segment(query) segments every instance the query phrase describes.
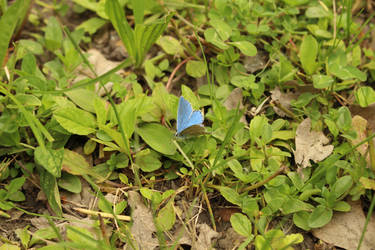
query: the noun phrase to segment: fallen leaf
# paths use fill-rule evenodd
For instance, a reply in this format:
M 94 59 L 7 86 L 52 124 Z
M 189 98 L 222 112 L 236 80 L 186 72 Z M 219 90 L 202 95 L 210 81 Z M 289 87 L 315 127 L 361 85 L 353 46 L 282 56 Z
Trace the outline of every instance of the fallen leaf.
M 367 120 L 362 117 L 358 115 L 355 115 L 352 119 L 352 126 L 354 130 L 355 130 L 357 134 L 357 138 L 353 140 L 351 140 L 352 144 L 355 145 L 367 138 L 366 128 L 368 123 Z M 367 153 L 368 145 L 369 144 L 365 143 L 356 148 L 357 151 L 361 153 L 361 155 L 365 155 Z
M 148 249 L 152 250 L 158 247 L 158 239 L 154 238 L 154 234 L 156 231 L 151 211 L 144 205 L 143 201 L 138 193 L 134 191 L 128 191 L 129 198 L 128 199 L 128 203 L 132 210 L 132 214 L 131 215 L 133 222 L 131 229 L 131 234 L 137 244 L 139 249 Z M 129 249 L 132 247 L 128 244 Z
M 286 92 L 288 93 L 281 92 L 281 90 L 277 87 L 275 87 L 275 89 L 271 91 L 271 98 L 273 102 L 276 102 L 286 109 L 289 109 L 291 105 L 291 101 L 297 99 L 300 93 Z M 281 117 L 284 117 L 289 115 L 283 111 L 279 108 L 275 106 L 273 106 L 275 113 Z
M 335 213 L 331 221 L 327 225 L 323 227 L 318 229 L 314 229 L 312 232 L 314 236 L 330 244 L 346 249 L 357 249 L 358 244 L 362 233 L 363 227 L 365 223 L 366 217 L 363 212 L 361 206 L 359 202 L 354 202 L 356 203 L 351 203 L 352 208 L 350 212 L 335 212 Z M 361 250 L 375 250 L 375 216 L 373 215 L 370 220 L 367 227 L 364 239 L 361 246 Z
M 268 57 L 267 53 L 266 53 L 262 51 L 258 51 L 258 53 L 254 56 L 245 56 L 244 63 L 243 63 L 245 68 L 248 72 L 253 73 L 264 68 L 265 67 L 267 63 Z
M 330 140 L 320 131 L 311 131 L 311 122 L 310 118 L 306 118 L 297 128 L 295 141 L 296 145 L 296 149 L 294 153 L 296 163 L 304 168 L 310 166 L 310 160 L 317 162 L 321 161 L 330 155 L 334 149 L 334 145 L 326 145 Z
M 88 62 L 89 61 L 97 75 L 101 75 L 114 68 L 120 64 L 120 62 L 116 62 L 112 61 L 106 59 L 102 53 L 98 50 L 94 49 L 91 49 L 87 51 Z M 95 77 L 91 71 L 91 70 L 87 68 L 79 67 L 79 71 L 82 73 L 75 78 L 75 82 L 85 79 L 88 77 L 92 78 L 96 78 Z M 105 95 L 105 92 L 103 88 L 98 88 L 100 87 L 99 83 L 96 83 L 96 91 L 98 91 L 99 96 L 101 96 Z M 109 92 L 114 84 L 111 82 L 109 82 L 104 85 Z M 119 70 L 116 74 L 120 74 L 124 72 L 123 70 Z
M 239 109 L 243 109 L 244 106 L 243 105 L 242 101 L 243 97 L 242 93 L 242 89 L 238 88 L 235 88 L 230 94 L 227 98 L 224 103 L 224 108 L 225 106 L 227 110 L 232 110 L 237 108 L 237 107 L 239 103 Z M 246 125 L 248 125 L 248 123 L 245 117 L 245 115 L 243 115 L 240 120 L 240 121 Z
M 219 233 L 215 231 L 210 227 L 206 224 L 198 224 L 197 227 L 198 232 L 199 230 L 199 235 L 197 241 L 196 240 L 195 245 L 192 246 L 192 249 L 199 250 L 201 250 L 212 249 L 213 245 L 213 241 L 212 243 L 213 238 L 218 237 Z

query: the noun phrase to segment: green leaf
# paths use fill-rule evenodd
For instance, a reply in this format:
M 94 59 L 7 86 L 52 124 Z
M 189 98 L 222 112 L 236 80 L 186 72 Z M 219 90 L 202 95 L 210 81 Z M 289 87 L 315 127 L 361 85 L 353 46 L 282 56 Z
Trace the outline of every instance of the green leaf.
M 142 171 L 147 172 L 152 172 L 158 169 L 162 166 L 162 164 L 159 160 L 160 156 L 155 152 L 149 149 L 146 149 L 141 151 L 136 154 L 136 158 L 135 163 L 140 167 Z
M 163 36 L 158 39 L 158 45 L 162 47 L 162 48 L 167 54 L 174 55 L 183 55 L 184 51 L 184 48 L 177 39 L 171 36 Z
M 19 228 L 15 230 L 15 232 L 17 236 L 21 241 L 22 244 L 25 249 L 28 249 L 28 246 L 31 238 L 31 234 L 28 231 L 29 225 L 28 225 L 23 228 Z
M 98 245 L 99 241 L 91 236 L 93 235 L 92 234 L 88 229 L 80 227 L 74 226 L 67 226 L 66 231 L 66 237 L 73 242 L 78 243 L 83 247 L 81 248 L 90 249 L 98 249 Z
M 68 174 L 70 173 L 63 172 L 61 177 L 58 181 L 58 183 L 59 187 L 63 188 L 68 191 L 74 193 L 80 193 L 82 189 L 80 178 L 74 175 Z
M 218 18 L 214 18 L 210 20 L 210 23 L 213 28 L 214 27 L 219 36 L 223 41 L 228 40 L 232 33 L 232 29 L 227 22 Z
M 62 215 L 61 205 L 61 201 L 59 192 L 56 180 L 56 178 L 48 172 L 41 169 L 40 174 L 40 184 L 42 189 L 45 194 L 50 205 L 52 209 L 58 216 Z
M 92 17 L 83 22 L 79 25 L 76 28 L 76 30 L 80 29 L 84 29 L 83 30 L 91 35 L 92 35 L 105 24 L 107 23 L 107 21 L 101 18 L 96 17 Z
M 95 112 L 94 105 L 94 100 L 99 98 L 95 92 L 87 89 L 83 89 L 79 88 L 78 89 L 74 89 L 69 91 L 65 93 L 73 102 L 84 110 L 94 113 Z
M 171 155 L 175 154 L 176 150 L 176 146 L 174 145 L 172 141 L 174 137 L 173 133 L 163 126 L 159 124 L 155 123 L 149 123 L 144 125 L 137 128 L 136 131 L 149 146 L 155 150 L 163 154 L 167 155 Z
M 105 4 L 105 11 L 109 18 L 113 26 L 119 35 L 126 48 L 127 51 L 135 63 L 136 59 L 136 42 L 134 37 L 134 33 L 126 19 L 123 8 L 119 4 L 118 0 L 113 0 L 111 1 L 106 1 Z
M 346 131 L 352 128 L 352 117 L 350 112 L 348 108 L 343 106 L 338 109 L 338 117 L 336 123 L 339 128 L 344 131 Z
M 236 42 L 232 42 L 228 43 L 238 48 L 244 55 L 249 56 L 255 56 L 257 53 L 257 48 L 251 43 L 247 41 L 240 41 Z
M 22 48 L 26 50 L 26 51 L 36 55 L 41 55 L 44 53 L 43 46 L 39 43 L 32 40 L 29 40 L 23 39 L 18 41 L 19 45 L 19 49 Z
M 51 16 L 48 20 L 45 32 L 45 44 L 47 49 L 53 51 L 54 51 L 61 48 L 63 37 L 61 28 L 57 20 L 54 16 Z
M 55 177 L 60 177 L 61 175 L 62 162 L 64 157 L 64 149 L 55 150 L 50 148 L 44 148 L 39 146 L 35 149 L 34 154 L 34 158 L 36 163 L 40 165 L 51 174 Z
M 301 212 L 294 213 L 293 216 L 293 222 L 297 227 L 301 228 L 306 231 L 309 231 L 311 228 L 308 223 L 308 219 L 310 215 L 307 211 L 299 211 Z
M 47 240 L 53 239 L 58 237 L 54 228 L 50 227 L 45 227 L 47 228 L 42 228 L 33 233 L 29 246 L 31 246 L 37 243 L 42 242 L 43 242 L 42 239 Z
M 317 67 L 316 59 L 318 52 L 318 44 L 314 37 L 310 35 L 306 35 L 303 40 L 300 48 L 299 57 L 303 68 L 305 72 L 309 75 L 313 74 L 315 71 Z
M 327 224 L 331 220 L 333 215 L 333 211 L 325 206 L 320 205 L 316 207 L 310 215 L 308 219 L 308 226 L 312 228 L 318 228 L 323 226 Z
M 166 231 L 171 230 L 175 222 L 176 217 L 175 212 L 173 206 L 173 200 L 171 200 L 160 210 L 156 219 L 157 222 L 159 227 L 163 230 L 161 231 Z
M 23 18 L 22 12 L 26 9 L 28 9 L 29 3 L 30 5 L 30 0 L 17 0 L 4 12 L 2 10 L 2 15 L 0 21 L 0 31 L 1 29 L 0 36 L 0 65 L 2 66 L 8 49 L 9 43 L 17 26 L 24 20 L 20 19 Z
M 66 107 L 59 109 L 54 112 L 54 117 L 62 127 L 71 133 L 81 135 L 87 135 L 96 131 L 96 122 L 94 116 L 90 113 L 81 109 L 74 107 Z
M 323 75 L 319 74 L 320 75 L 313 75 L 313 84 L 314 88 L 319 89 L 323 89 L 330 88 L 334 82 L 334 79 L 332 77 L 327 75 Z
M 368 86 L 364 86 L 366 87 L 361 87 L 355 91 L 355 94 L 356 100 L 361 107 L 368 107 L 370 104 L 375 103 L 375 92 L 373 88 Z
M 224 41 L 223 42 L 216 31 L 212 28 L 209 28 L 204 31 L 204 33 L 205 39 L 210 43 L 211 43 L 221 49 L 225 50 L 229 48 L 229 44 L 228 46 Z
M 243 236 L 248 237 L 253 237 L 252 232 L 252 225 L 248 217 L 240 213 L 235 213 L 230 217 L 230 221 L 233 228 L 236 232 Z
M 322 5 L 315 5 L 317 6 L 312 6 L 307 9 L 305 13 L 306 17 L 311 18 L 319 18 L 328 17 L 330 14 L 327 10 L 322 7 Z
M 0 246 L 0 250 L 21 250 L 21 248 L 17 246 L 12 244 L 5 243 Z
M 195 78 L 199 78 L 205 75 L 206 73 L 206 64 L 202 61 L 191 60 L 187 62 L 186 66 L 186 70 L 187 74 Z
M 333 210 L 341 212 L 349 212 L 351 209 L 351 207 L 347 202 L 343 201 L 339 201 L 335 202 L 335 203 L 333 207 Z
M 332 192 L 334 193 L 336 198 L 338 198 L 350 189 L 353 184 L 353 180 L 351 176 L 349 175 L 341 177 L 335 182 L 335 183 L 332 188 Z
M 75 175 L 91 175 L 96 178 L 98 179 L 102 179 L 102 177 L 95 172 L 94 172 L 92 168 L 83 156 L 76 152 L 65 149 L 64 152 L 64 156 L 62 164 L 62 169 L 70 174 Z
M 235 190 L 228 187 L 222 186 L 219 189 L 219 190 L 221 194 L 225 199 L 233 204 L 240 206 L 242 205 L 242 200 L 240 196 Z
M 136 26 L 137 24 L 141 24 L 143 23 L 144 15 L 144 10 L 146 3 L 146 1 L 144 0 L 131 0 L 135 22 Z

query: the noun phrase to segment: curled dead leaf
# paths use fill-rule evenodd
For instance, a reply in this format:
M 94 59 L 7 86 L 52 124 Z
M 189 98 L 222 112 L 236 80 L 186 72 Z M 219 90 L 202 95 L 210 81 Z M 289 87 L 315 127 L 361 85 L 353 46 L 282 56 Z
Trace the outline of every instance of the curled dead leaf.
M 311 122 L 310 118 L 306 118 L 298 127 L 296 133 L 295 141 L 296 145 L 296 149 L 294 153 L 296 163 L 304 168 L 310 166 L 311 166 L 310 161 L 318 162 L 323 160 L 331 154 L 334 148 L 334 145 L 325 145 L 329 143 L 329 139 L 320 131 L 311 131 Z

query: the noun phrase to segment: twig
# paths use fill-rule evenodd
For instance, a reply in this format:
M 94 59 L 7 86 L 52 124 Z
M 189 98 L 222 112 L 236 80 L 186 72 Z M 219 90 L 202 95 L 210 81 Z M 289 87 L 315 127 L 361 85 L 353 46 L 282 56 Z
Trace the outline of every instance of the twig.
M 114 216 L 112 214 L 108 213 L 95 211 L 81 208 L 72 208 L 75 210 L 81 213 L 83 213 L 89 215 L 99 216 L 99 215 L 105 218 L 114 218 Z M 131 217 L 130 216 L 120 215 L 116 215 L 117 219 L 125 221 L 131 221 Z

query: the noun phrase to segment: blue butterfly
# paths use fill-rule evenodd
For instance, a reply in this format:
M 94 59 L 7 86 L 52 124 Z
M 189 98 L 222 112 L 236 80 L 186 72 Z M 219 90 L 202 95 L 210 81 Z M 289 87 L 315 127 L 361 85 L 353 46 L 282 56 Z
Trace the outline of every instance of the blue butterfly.
M 204 119 L 202 114 L 200 110 L 193 111 L 191 104 L 183 97 L 181 96 L 179 100 L 178 110 L 177 117 L 177 130 L 176 135 L 177 137 L 181 137 L 193 135 L 200 135 L 205 133 L 205 130 L 202 123 Z

